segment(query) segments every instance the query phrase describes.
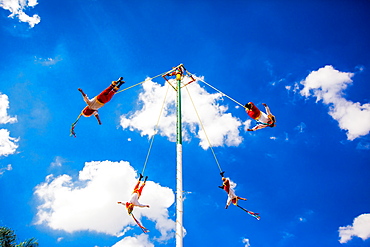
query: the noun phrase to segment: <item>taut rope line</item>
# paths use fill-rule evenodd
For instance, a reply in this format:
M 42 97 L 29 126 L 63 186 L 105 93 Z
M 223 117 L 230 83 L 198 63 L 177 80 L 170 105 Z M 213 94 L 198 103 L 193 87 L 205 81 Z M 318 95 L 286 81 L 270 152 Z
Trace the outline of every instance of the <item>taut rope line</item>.
M 197 80 L 201 81 L 205 84 L 218 92 L 222 94 L 222 96 L 224 96 L 228 98 L 240 106 L 244 108 L 246 108 L 245 106 L 229 96 L 219 90 L 206 82 L 202 79 L 189 72 L 189 74 L 193 75 Z
M 166 92 L 162 105 L 157 121 L 156 125 L 154 131 L 155 129 L 153 136 L 151 138 L 150 144 L 147 155 L 145 160 L 144 165 L 142 172 L 143 176 L 144 174 L 148 160 L 151 150 L 154 140 L 154 138 L 157 133 L 160 120 L 163 111 L 167 96 L 169 90 L 169 86 L 168 84 Z
M 215 159 L 217 165 L 221 173 L 222 171 L 222 169 L 220 165 L 213 149 L 212 144 L 211 144 L 206 131 L 204 126 L 201 120 L 197 110 L 195 106 L 194 102 L 187 87 L 186 87 L 188 94 L 193 106 L 199 121 L 202 128 L 204 132 L 210 148 Z

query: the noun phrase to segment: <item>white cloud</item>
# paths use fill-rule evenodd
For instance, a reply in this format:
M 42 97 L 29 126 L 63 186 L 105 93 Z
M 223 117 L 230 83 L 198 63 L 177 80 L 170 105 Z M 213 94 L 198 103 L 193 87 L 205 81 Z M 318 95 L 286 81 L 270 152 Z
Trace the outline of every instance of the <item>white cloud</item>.
M 1 175 L 6 171 L 11 171 L 12 169 L 12 168 L 11 164 L 8 164 L 7 167 L 1 168 L 0 169 L 0 175 Z
M 306 125 L 306 124 L 302 122 L 297 126 L 295 127 L 295 131 L 296 129 L 299 133 L 303 133 L 305 131 Z
M 288 133 L 284 132 L 285 134 L 285 141 L 289 141 L 289 137 Z
M 51 164 L 52 167 L 61 167 L 63 163 L 64 161 L 65 163 L 65 159 L 61 158 L 63 157 L 57 156 L 56 156 L 54 160 Z
M 363 104 L 357 103 L 347 100 L 343 97 L 343 92 L 352 81 L 353 73 L 341 72 L 328 65 L 316 71 L 311 72 L 304 81 L 300 83 L 305 86 L 300 92 L 303 96 L 307 97 L 311 96 L 311 92 L 313 92 L 313 96 L 317 98 L 317 102 L 321 100 L 325 104 L 330 105 L 329 113 L 339 124 L 340 128 L 347 131 L 347 140 L 353 140 L 361 136 L 367 135 L 370 131 L 370 103 Z
M 370 213 L 366 213 L 366 214 L 359 215 L 359 216 L 355 218 L 352 225 L 350 225 L 343 227 L 339 227 L 339 235 L 340 239 L 339 242 L 342 243 L 346 243 L 351 240 L 354 236 L 361 238 L 363 240 L 369 239 L 370 237 Z
M 285 232 L 282 232 L 283 236 L 281 237 L 284 239 L 290 239 L 295 237 L 295 235 L 291 233 L 287 232 L 283 231 Z
M 247 120 L 243 123 L 244 127 L 244 131 L 246 131 L 251 128 L 252 121 L 249 119 Z
M 12 137 L 10 137 L 10 133 L 8 130 L 4 129 L 0 129 L 0 156 L 7 156 L 10 154 L 14 154 L 19 146 L 15 143 L 19 141 L 20 140 Z
M 35 62 L 40 64 L 44 66 L 52 66 L 56 64 L 61 61 L 63 60 L 58 56 L 54 58 L 49 58 L 43 59 L 45 58 L 39 58 L 35 56 Z
M 71 176 L 65 174 L 57 177 L 51 175 L 47 176 L 45 182 L 36 186 L 35 190 L 35 194 L 40 201 L 40 205 L 37 208 L 36 224 L 44 224 L 55 230 L 62 230 L 70 233 L 83 230 L 104 233 L 109 235 L 120 236 L 124 235 L 131 227 L 136 227 L 135 223 L 131 217 L 127 214 L 125 207 L 116 203 L 120 201 L 124 202 L 129 200 L 133 189 L 137 181 L 137 174 L 133 167 L 132 168 L 128 162 L 95 161 L 85 163 L 84 169 L 79 172 L 78 179 L 74 180 Z M 169 219 L 168 209 L 174 202 L 174 194 L 172 190 L 151 181 L 148 181 L 140 199 L 141 203 L 150 205 L 150 208 L 136 208 L 134 211 L 135 217 L 140 220 L 143 216 L 155 223 L 155 227 L 162 234 L 156 241 L 164 241 L 172 237 L 174 233 L 175 224 L 173 220 Z M 149 229 L 152 233 L 154 229 Z
M 206 150 L 209 146 L 206 136 L 207 135 L 212 146 L 238 146 L 243 140 L 239 133 L 239 128 L 242 124 L 240 120 L 234 117 L 229 113 L 225 113 L 228 109 L 226 106 L 217 104 L 223 98 L 220 93 L 211 94 L 206 91 L 196 82 L 194 82 L 182 90 L 182 112 L 183 132 L 184 140 L 190 140 L 190 134 L 195 134 L 200 140 L 200 146 Z M 142 136 L 146 135 L 151 136 L 154 134 L 154 129 L 157 123 L 160 111 L 166 94 L 167 86 L 162 86 L 148 79 L 143 85 L 144 92 L 140 93 L 139 97 L 139 101 L 142 106 L 141 110 L 121 116 L 121 125 L 124 129 L 128 128 L 131 130 L 139 130 Z M 167 137 L 172 141 L 176 141 L 176 111 L 175 107 L 176 101 L 176 93 L 171 87 L 169 92 L 167 98 L 159 124 L 158 129 L 159 134 Z M 192 103 L 191 99 L 193 100 L 206 132 L 204 132 L 200 124 Z M 189 97 L 188 90 L 190 93 L 191 98 Z
M 19 141 L 20 140 L 9 136 L 11 135 L 10 134 L 8 130 L 4 129 L 0 129 L 0 156 L 7 156 L 7 155 L 15 153 L 15 152 L 18 147 L 19 146 L 15 143 Z M 10 117 L 7 112 L 7 109 L 9 109 L 9 103 L 8 96 L 0 93 L 0 124 L 14 123 L 18 121 L 16 117 Z
M 299 222 L 307 222 L 307 220 L 311 218 L 313 216 L 314 212 L 313 210 L 306 210 L 306 211 L 302 213 L 298 216 L 297 217 Z
M 16 17 L 22 22 L 27 22 L 31 28 L 32 28 L 41 21 L 41 19 L 36 13 L 32 16 L 27 15 L 24 11 L 29 8 L 33 8 L 34 7 L 38 4 L 37 0 L 0 0 L 0 7 L 6 10 L 8 10 L 12 13 L 8 16 L 12 18 Z
M 7 95 L 3 94 L 0 93 L 0 124 L 14 123 L 17 122 L 17 118 L 16 117 L 12 117 L 8 116 L 7 109 L 9 109 L 9 100 Z
M 285 86 L 285 89 L 288 91 L 293 91 L 295 93 L 299 91 L 299 83 L 295 83 L 294 86 L 290 86 L 290 85 Z
M 368 142 L 360 142 L 358 143 L 356 148 L 362 150 L 370 150 L 370 143 Z
M 250 243 L 249 239 L 243 239 L 242 241 L 245 245 L 245 247 L 250 247 L 251 246 Z
M 154 247 L 154 244 L 149 241 L 148 235 L 144 234 L 142 234 L 137 236 L 131 237 L 126 237 L 112 246 L 113 247 Z

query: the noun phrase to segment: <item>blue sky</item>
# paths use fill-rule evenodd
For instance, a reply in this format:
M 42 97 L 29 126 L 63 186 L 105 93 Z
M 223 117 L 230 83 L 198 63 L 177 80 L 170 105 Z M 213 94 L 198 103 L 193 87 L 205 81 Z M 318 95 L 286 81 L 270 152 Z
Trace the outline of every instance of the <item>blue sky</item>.
M 370 71 L 369 1 L 100 1 L 38 1 L 0 0 L 0 69 L 0 188 L 1 202 L 0 225 L 12 228 L 21 240 L 32 237 L 37 238 L 41 246 L 174 246 L 176 147 L 174 140 L 174 90 L 169 87 L 164 113 L 161 117 L 145 171 L 149 179 L 140 201 L 152 208 L 135 209 L 134 213 L 151 232 L 144 235 L 117 201 L 128 201 L 138 175 L 143 169 L 150 142 L 168 86 L 162 78 L 148 79 L 167 71 L 181 63 L 200 80 L 183 89 L 184 141 L 183 145 L 185 246 L 241 246 L 245 247 L 292 246 L 370 246 L 370 138 Z M 76 127 L 77 138 L 69 137 L 69 128 L 85 105 L 77 88 L 81 88 L 92 98 L 121 75 L 127 81 L 123 88 L 145 81 L 140 85 L 115 95 L 99 112 L 103 124 L 99 126 L 94 118 L 81 118 Z M 227 176 L 236 183 L 236 194 L 249 199 L 239 205 L 261 214 L 261 220 L 257 221 L 235 206 L 224 209 L 227 194 L 216 187 L 222 183 L 218 168 L 189 98 L 189 93 L 194 101 L 218 161 Z M 201 79 L 242 104 L 252 101 L 261 109 L 266 102 L 277 119 L 277 127 L 247 133 L 246 128 L 255 124 L 237 104 L 206 85 Z

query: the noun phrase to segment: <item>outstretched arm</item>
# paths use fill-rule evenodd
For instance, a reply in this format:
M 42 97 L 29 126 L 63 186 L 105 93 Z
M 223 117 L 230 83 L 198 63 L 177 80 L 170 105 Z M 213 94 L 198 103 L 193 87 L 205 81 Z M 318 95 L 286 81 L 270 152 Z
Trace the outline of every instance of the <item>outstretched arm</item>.
M 266 112 L 268 115 L 272 115 L 272 114 L 268 106 L 266 105 L 268 104 L 263 103 L 262 104 L 265 108 Z
M 79 90 L 80 92 L 84 98 L 85 96 L 86 98 L 86 95 L 81 88 L 78 88 L 78 92 Z
M 78 88 L 78 92 L 79 90 L 82 95 L 83 99 L 88 106 L 89 104 L 90 106 L 91 102 L 90 100 L 81 88 Z
M 271 112 L 268 106 L 266 105 L 268 104 L 263 103 L 264 107 L 265 107 L 266 113 L 267 113 L 270 120 L 272 123 L 268 126 L 272 127 L 275 127 L 275 123 L 276 121 L 275 117 Z
M 264 128 L 268 126 L 269 125 L 262 124 L 258 124 L 251 129 L 247 129 L 247 131 L 256 131 L 256 130 Z

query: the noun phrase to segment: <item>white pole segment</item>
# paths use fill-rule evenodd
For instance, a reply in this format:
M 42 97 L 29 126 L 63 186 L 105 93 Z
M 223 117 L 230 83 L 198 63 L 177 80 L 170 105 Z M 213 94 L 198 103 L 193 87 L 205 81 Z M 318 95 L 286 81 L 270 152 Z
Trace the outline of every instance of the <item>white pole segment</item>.
M 182 174 L 182 130 L 181 107 L 181 74 L 176 74 L 177 84 L 177 143 L 176 147 L 177 151 L 177 169 L 176 178 L 177 180 L 176 201 L 176 247 L 183 247 L 183 197 Z
M 183 198 L 182 177 L 182 144 L 177 144 L 177 170 L 176 177 L 177 181 L 176 202 L 176 247 L 182 247 L 183 245 Z

